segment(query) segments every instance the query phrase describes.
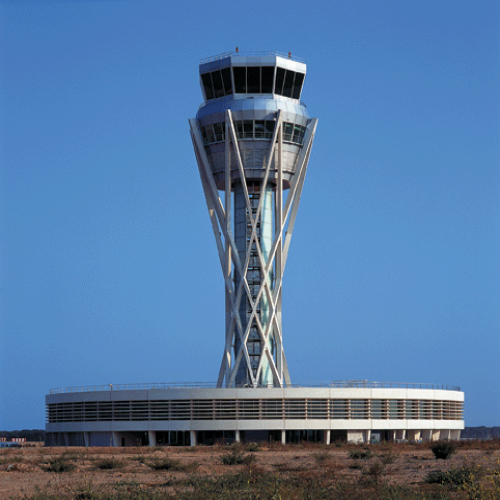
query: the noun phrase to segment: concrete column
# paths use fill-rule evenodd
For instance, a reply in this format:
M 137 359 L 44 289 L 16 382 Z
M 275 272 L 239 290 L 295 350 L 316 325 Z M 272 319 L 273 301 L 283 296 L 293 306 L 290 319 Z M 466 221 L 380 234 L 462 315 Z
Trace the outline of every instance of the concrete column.
M 460 438 L 461 430 L 450 430 L 450 439 L 453 440 L 459 440 Z
M 68 432 L 64 432 L 63 434 L 64 442 L 64 446 L 67 447 L 69 446 L 69 434 Z
M 365 430 L 364 433 L 363 439 L 365 444 L 370 444 L 371 440 L 371 430 Z
M 116 432 L 112 432 L 111 446 L 116 447 L 121 447 L 121 438 L 120 433 Z
M 196 431 L 192 430 L 190 432 L 190 446 L 194 447 L 195 446 L 197 445 L 197 438 Z
M 235 441 L 236 443 L 240 443 L 241 441 L 240 432 L 241 431 L 237 430 L 235 432 Z
M 423 430 L 422 430 L 421 434 L 422 436 L 422 440 L 426 442 L 431 441 L 432 437 L 432 431 L 427 429 Z
M 396 430 L 396 440 L 398 441 L 402 441 L 406 439 L 406 430 L 404 429 L 399 429 L 401 430 Z
M 156 432 L 154 431 L 148 431 L 148 437 L 149 445 L 150 447 L 154 447 L 157 445 L 156 438 Z
M 324 430 L 324 444 L 326 445 L 330 445 L 331 439 L 331 431 L 329 430 Z
M 450 430 L 440 430 L 440 439 L 445 440 L 449 440 L 450 438 Z
M 421 431 L 412 429 L 407 431 L 407 439 L 410 441 L 416 442 L 417 441 L 420 439 L 420 432 Z
M 90 445 L 90 436 L 89 432 L 84 432 L 84 443 L 85 447 L 89 447 Z
M 281 442 L 284 446 L 286 443 L 286 432 L 287 431 L 283 430 L 281 432 Z

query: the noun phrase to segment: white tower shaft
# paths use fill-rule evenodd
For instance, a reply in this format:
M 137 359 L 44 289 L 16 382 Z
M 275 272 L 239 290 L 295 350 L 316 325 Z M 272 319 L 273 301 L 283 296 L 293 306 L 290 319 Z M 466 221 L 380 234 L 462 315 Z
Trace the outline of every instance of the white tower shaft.
M 280 110 L 277 114 L 275 127 L 269 150 L 263 165 L 263 177 L 257 180 L 246 176 L 231 111 L 225 110 L 225 194 L 223 203 L 217 188 L 196 120 L 190 120 L 191 133 L 206 202 L 216 241 L 225 284 L 226 306 L 226 331 L 224 351 L 218 379 L 217 387 L 231 387 L 245 385 L 254 387 L 270 385 L 280 387 L 291 384 L 283 346 L 281 309 L 282 297 L 282 279 L 301 195 L 317 121 L 313 118 L 308 125 L 289 190 L 283 191 L 283 125 Z M 231 174 L 231 165 L 236 161 L 239 176 L 236 180 Z M 276 171 L 273 182 L 269 181 L 272 168 Z

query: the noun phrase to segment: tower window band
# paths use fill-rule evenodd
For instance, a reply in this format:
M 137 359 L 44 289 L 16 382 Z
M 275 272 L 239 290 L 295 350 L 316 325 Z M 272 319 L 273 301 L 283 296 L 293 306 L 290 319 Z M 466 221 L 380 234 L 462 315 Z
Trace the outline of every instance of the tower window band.
M 234 121 L 236 133 L 238 139 L 260 139 L 271 140 L 274 131 L 275 120 L 246 120 L 244 121 Z M 225 141 L 225 127 L 223 123 L 217 123 L 212 125 L 202 126 L 200 128 L 204 143 L 206 145 Z M 301 125 L 295 124 L 288 122 L 283 122 L 283 138 L 284 142 L 292 143 L 300 145 L 303 145 L 306 127 Z
M 299 100 L 305 75 L 300 73 L 273 66 L 235 66 L 231 68 L 234 84 L 234 92 L 238 94 L 275 94 Z M 206 99 L 211 100 L 234 94 L 230 67 L 203 74 L 201 76 Z

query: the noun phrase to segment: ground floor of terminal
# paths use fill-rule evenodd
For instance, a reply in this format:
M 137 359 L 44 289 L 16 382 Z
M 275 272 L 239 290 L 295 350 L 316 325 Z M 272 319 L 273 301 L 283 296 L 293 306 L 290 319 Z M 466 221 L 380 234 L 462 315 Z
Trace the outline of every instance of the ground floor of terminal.
M 258 430 L 178 431 L 102 432 L 50 432 L 46 434 L 45 446 L 81 446 L 90 447 L 97 446 L 110 447 L 151 446 L 187 446 L 206 445 L 257 442 L 263 442 L 289 444 L 297 444 L 302 442 L 330 444 L 337 442 L 344 442 L 365 444 L 385 442 L 413 442 L 443 440 L 458 440 L 460 436 L 460 430 L 407 429 L 351 430 L 331 430 L 306 429 L 302 430 Z

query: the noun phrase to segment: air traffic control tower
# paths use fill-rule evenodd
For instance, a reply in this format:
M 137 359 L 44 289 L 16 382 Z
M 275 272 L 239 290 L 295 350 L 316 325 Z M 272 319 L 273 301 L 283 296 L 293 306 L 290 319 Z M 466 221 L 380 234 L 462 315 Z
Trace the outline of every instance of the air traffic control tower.
M 387 440 L 428 441 L 438 439 L 458 439 L 464 426 L 463 413 L 464 394 L 459 387 L 433 384 L 378 382 L 363 380 L 334 381 L 324 384 L 292 385 L 284 351 L 281 311 L 283 276 L 317 122 L 309 116 L 301 98 L 307 66 L 298 59 L 276 53 L 243 54 L 237 52 L 222 54 L 202 61 L 199 67 L 201 88 L 204 98 L 195 119 L 190 119 L 190 129 L 204 193 L 217 246 L 225 290 L 225 336 L 223 353 L 217 383 L 168 383 L 110 384 L 52 389 L 46 397 L 46 446 L 111 446 L 212 444 L 219 441 L 276 441 L 286 444 L 305 440 L 329 444 L 334 440 L 363 443 Z
M 217 387 L 277 387 L 290 386 L 291 382 L 284 351 L 281 315 L 282 280 L 316 127 L 317 120 L 309 117 L 306 107 L 300 100 L 306 73 L 306 65 L 298 59 L 277 54 L 243 55 L 237 53 L 221 55 L 202 61 L 200 68 L 200 82 L 204 100 L 194 120 L 190 120 L 191 133 L 205 196 L 217 244 L 225 284 L 226 312 L 225 343 Z

